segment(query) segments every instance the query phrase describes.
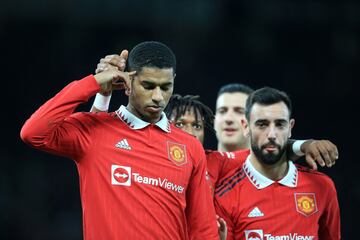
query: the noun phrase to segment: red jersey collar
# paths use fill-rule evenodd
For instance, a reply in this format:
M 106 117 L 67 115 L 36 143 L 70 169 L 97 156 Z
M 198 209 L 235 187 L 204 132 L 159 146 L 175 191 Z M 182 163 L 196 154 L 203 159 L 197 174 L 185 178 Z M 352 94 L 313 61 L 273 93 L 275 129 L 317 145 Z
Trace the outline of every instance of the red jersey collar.
M 243 166 L 243 168 L 248 178 L 257 189 L 262 189 L 267 187 L 276 182 L 266 177 L 256 170 L 252 164 L 250 160 L 250 154 Z M 298 172 L 296 167 L 291 160 L 290 162 L 289 160 L 289 168 L 287 173 L 285 177 L 278 181 L 277 180 L 278 183 L 288 187 L 293 188 L 297 186 Z
M 136 130 L 138 129 L 142 129 L 151 124 L 149 123 L 144 121 L 137 117 L 129 111 L 127 109 L 125 106 L 121 105 L 119 109 L 116 112 L 117 116 L 131 128 Z M 164 112 L 162 112 L 161 117 L 161 119 L 156 123 L 154 124 L 157 126 L 161 129 L 166 132 L 170 132 L 170 126 L 169 121 L 166 116 Z

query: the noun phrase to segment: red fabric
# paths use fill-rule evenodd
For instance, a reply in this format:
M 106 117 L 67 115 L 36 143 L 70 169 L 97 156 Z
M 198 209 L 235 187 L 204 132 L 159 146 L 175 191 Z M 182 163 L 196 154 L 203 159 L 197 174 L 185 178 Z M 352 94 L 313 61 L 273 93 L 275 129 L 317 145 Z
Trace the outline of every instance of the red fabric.
M 218 215 L 224 218 L 227 223 L 228 231 L 228 240 L 253 239 L 267 240 L 280 239 L 336 240 L 340 239 L 340 217 L 336 191 L 332 180 L 324 174 L 301 167 L 297 166 L 298 170 L 298 182 L 297 187 L 293 188 L 282 185 L 277 182 L 263 189 L 257 189 L 249 180 L 241 166 L 232 177 L 221 180 L 222 184 L 217 187 L 215 191 L 215 207 Z M 302 211 L 302 207 L 297 201 L 302 196 L 309 196 L 314 200 L 315 204 L 311 205 L 311 211 L 307 213 Z M 309 205 L 304 202 L 304 207 L 309 209 Z
M 207 167 L 210 180 L 210 187 L 213 193 L 218 180 L 223 178 L 228 175 L 232 175 L 236 169 L 238 169 L 243 164 L 247 157 L 250 153 L 250 150 L 242 150 L 234 152 L 220 152 L 218 151 L 206 150 Z
M 80 80 L 71 83 L 55 96 L 38 109 L 24 125 L 21 132 L 22 139 L 35 148 L 74 159 L 77 165 L 80 179 L 80 186 L 83 214 L 84 240 L 135 239 L 218 239 L 217 229 L 212 201 L 205 178 L 206 161 L 204 151 L 200 143 L 194 138 L 171 125 L 171 133 L 166 133 L 157 126 L 152 124 L 142 129 L 136 130 L 132 129 L 113 113 L 73 113 L 78 105 L 85 102 L 100 89 L 92 75 Z M 170 154 L 169 146 L 174 143 L 185 147 L 179 152 L 185 150 L 184 155 Z M 130 148 L 126 149 L 116 145 L 125 139 Z M 180 163 L 176 164 L 175 158 L 180 158 Z

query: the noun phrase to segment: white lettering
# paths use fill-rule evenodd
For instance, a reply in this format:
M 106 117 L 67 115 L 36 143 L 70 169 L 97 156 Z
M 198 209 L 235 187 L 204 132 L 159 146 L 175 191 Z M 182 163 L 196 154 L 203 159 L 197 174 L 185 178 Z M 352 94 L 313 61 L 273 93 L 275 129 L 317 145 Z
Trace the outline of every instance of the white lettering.
M 168 181 L 167 179 L 163 179 L 159 178 L 157 179 L 144 176 L 142 176 L 138 173 L 132 173 L 135 182 L 143 184 L 155 186 L 159 186 L 163 188 L 171 190 L 179 193 L 183 193 L 184 189 L 184 187 L 180 186 Z
M 161 187 L 164 187 L 164 183 L 165 183 L 167 179 L 160 180 L 162 179 L 160 178 L 159 177 L 159 182 Z
M 316 238 L 313 236 L 302 236 L 297 234 L 299 233 L 289 233 L 289 235 L 286 235 L 274 236 L 271 234 L 264 234 L 265 239 L 268 240 L 313 240 Z

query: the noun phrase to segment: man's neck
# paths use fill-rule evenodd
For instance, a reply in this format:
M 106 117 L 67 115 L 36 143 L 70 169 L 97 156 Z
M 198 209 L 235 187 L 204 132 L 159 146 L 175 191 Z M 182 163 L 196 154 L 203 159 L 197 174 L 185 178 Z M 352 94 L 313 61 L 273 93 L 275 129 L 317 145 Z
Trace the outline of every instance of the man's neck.
M 224 145 L 219 142 L 218 144 L 217 151 L 224 152 L 230 152 L 244 150 L 248 149 L 248 145 L 246 144 L 238 145 L 240 144 L 234 145 Z
M 287 160 L 285 155 L 276 163 L 272 165 L 268 165 L 263 163 L 259 160 L 256 157 L 253 153 L 251 153 L 250 158 L 250 160 L 254 168 L 260 173 L 264 176 L 274 181 L 280 180 L 284 177 L 285 177 L 289 169 L 289 164 Z

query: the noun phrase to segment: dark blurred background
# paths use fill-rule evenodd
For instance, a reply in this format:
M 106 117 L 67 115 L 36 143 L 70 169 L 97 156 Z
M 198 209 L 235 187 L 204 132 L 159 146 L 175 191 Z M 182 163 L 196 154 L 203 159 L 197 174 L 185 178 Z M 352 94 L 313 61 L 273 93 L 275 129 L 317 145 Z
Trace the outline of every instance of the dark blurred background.
M 0 239 L 75 239 L 82 239 L 82 223 L 77 170 L 72 161 L 34 150 L 24 144 L 18 137 L 22 124 L 38 107 L 68 83 L 94 72 L 98 60 L 108 54 L 119 53 L 123 49 L 130 49 L 139 42 L 147 40 L 159 40 L 170 46 L 177 56 L 178 64 L 175 92 L 182 94 L 199 94 L 204 102 L 214 109 L 217 90 L 224 84 L 235 82 L 244 83 L 256 88 L 266 85 L 284 90 L 290 95 L 294 103 L 295 130 L 293 136 L 299 139 L 330 139 L 339 147 L 340 157 L 334 168 L 320 170 L 331 176 L 336 185 L 341 209 L 343 239 L 357 239 L 357 218 L 360 213 L 359 160 L 355 150 L 357 146 L 359 102 L 355 94 L 358 89 L 360 50 L 360 2 L 353 0 L 334 1 L 328 0 L 312 1 L 280 0 L 266 1 L 164 0 L 103 0 L 99 1 L 91 0 L 44 0 L 20 1 L 2 0 L 0 10 L 0 47 L 3 91 L 1 95 L 2 121 L 0 183 Z M 115 110 L 121 103 L 126 104 L 126 99 L 118 91 L 113 97 L 110 110 Z M 209 135 L 205 145 L 209 148 L 216 148 L 215 136 Z M 89 104 L 79 110 L 90 110 Z

